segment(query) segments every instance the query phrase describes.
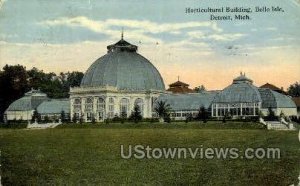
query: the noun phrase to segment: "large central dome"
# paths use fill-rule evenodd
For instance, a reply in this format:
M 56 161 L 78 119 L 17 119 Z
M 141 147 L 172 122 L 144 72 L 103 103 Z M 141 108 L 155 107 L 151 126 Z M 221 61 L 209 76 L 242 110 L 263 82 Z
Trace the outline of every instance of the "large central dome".
M 83 78 L 81 83 L 81 87 L 91 87 L 112 86 L 116 87 L 120 90 L 131 90 L 135 91 L 158 90 L 164 91 L 165 89 L 164 83 L 162 78 L 160 74 L 150 61 L 145 58 L 136 52 L 138 47 L 127 42 L 122 38 L 120 41 L 112 45 L 107 46 L 108 52 L 107 54 L 101 57 L 92 64 L 86 72 Z

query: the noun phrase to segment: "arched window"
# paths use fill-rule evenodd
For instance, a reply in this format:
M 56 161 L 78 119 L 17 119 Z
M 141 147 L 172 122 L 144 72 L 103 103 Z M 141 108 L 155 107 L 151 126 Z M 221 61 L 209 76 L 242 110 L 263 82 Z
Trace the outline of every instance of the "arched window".
M 93 110 L 93 99 L 92 98 L 88 98 L 86 99 L 85 110 L 87 112 L 92 112 Z
M 134 103 L 135 107 L 137 105 L 139 107 L 141 115 L 143 116 L 144 104 L 143 99 L 139 98 L 137 98 Z
M 97 110 L 98 120 L 103 120 L 105 117 L 105 101 L 104 99 L 100 97 L 100 98 L 97 99 Z
M 120 102 L 120 116 L 124 116 L 126 117 L 128 116 L 129 108 L 129 100 L 125 98 L 122 98 Z
M 104 111 L 105 109 L 105 100 L 102 98 L 98 98 L 97 103 L 97 110 L 100 111 Z
M 77 98 L 74 100 L 73 106 L 74 110 L 74 113 L 80 113 L 81 111 L 81 99 Z
M 108 116 L 109 118 L 113 118 L 114 116 L 114 99 L 113 98 L 109 98 L 108 103 Z

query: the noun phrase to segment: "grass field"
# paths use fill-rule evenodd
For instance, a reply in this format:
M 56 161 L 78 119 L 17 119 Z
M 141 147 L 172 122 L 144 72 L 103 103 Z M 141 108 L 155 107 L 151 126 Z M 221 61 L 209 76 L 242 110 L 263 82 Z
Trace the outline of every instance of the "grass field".
M 65 125 L 55 129 L 37 130 L 13 129 L 0 129 L 1 167 L 2 184 L 7 185 L 98 185 L 124 184 L 129 185 L 135 184 L 162 185 L 178 184 L 183 185 L 191 184 L 200 185 L 286 185 L 297 183 L 300 169 L 300 151 L 297 131 L 267 131 L 258 124 L 244 123 L 209 123 L 205 125 L 196 123 L 180 124 L 138 124 L 82 125 Z M 215 148 L 222 147 L 235 147 L 241 149 L 250 148 L 258 148 L 277 147 L 281 149 L 281 159 L 206 159 L 197 158 L 175 159 L 122 159 L 120 153 L 120 145 L 137 145 L 139 144 L 153 147 L 211 147 Z

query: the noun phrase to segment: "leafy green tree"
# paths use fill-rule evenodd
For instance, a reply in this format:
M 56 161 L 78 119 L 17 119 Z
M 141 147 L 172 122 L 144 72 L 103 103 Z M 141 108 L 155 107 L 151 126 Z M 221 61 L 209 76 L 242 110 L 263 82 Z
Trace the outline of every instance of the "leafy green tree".
M 76 71 L 72 72 L 69 72 L 66 74 L 67 78 L 67 86 L 69 87 L 73 87 L 80 86 L 82 78 L 83 78 L 84 74 L 81 72 Z
M 54 72 L 46 73 L 36 68 L 35 67 L 31 69 L 26 71 L 26 67 L 19 65 L 9 66 L 11 65 L 5 65 L 1 71 L 0 69 L 0 122 L 3 120 L 4 112 L 12 102 L 25 95 L 24 94 L 28 91 L 33 88 L 33 89 L 40 90 L 45 93 L 51 98 L 67 98 L 69 91 L 70 87 L 79 86 L 84 73 L 81 72 L 73 72 L 61 73 L 57 76 Z
M 47 114 L 44 118 L 44 122 L 47 123 L 49 122 L 49 116 Z
M 33 68 L 27 72 L 29 77 L 28 82 L 30 87 L 35 89 L 39 89 L 43 92 L 47 94 L 50 98 L 63 98 L 68 96 L 68 91 L 66 90 L 64 90 L 63 85 L 59 77 L 54 73 L 45 73 L 42 71 L 37 69 L 37 68 Z
M 6 65 L 3 67 L 3 71 L 0 71 L 0 121 L 4 120 L 3 119 L 3 114 L 4 112 L 12 102 L 18 99 L 23 96 L 25 92 L 26 92 L 30 89 L 27 82 L 28 76 L 26 72 L 26 68 L 24 66 L 18 65 L 12 66 Z
M 268 110 L 268 114 L 266 118 L 268 121 L 273 121 L 277 120 L 277 118 L 274 111 L 273 111 L 271 107 L 269 107 Z
M 34 121 L 40 122 L 41 120 L 41 116 L 36 109 L 35 109 L 32 116 L 32 122 L 36 122 Z
M 192 121 L 193 119 L 193 117 L 191 113 L 187 113 L 186 116 L 185 122 L 187 123 Z
M 170 123 L 171 123 L 171 118 L 169 113 L 165 114 L 163 118 L 165 122 Z
M 80 124 L 82 124 L 84 121 L 84 115 L 82 114 L 79 119 Z
M 60 118 L 62 123 L 65 122 L 66 116 L 65 111 L 63 109 L 60 114 Z
M 197 92 L 201 92 L 206 91 L 206 89 L 204 85 L 200 85 L 200 86 L 194 88 L 195 91 Z
M 74 113 L 72 118 L 72 122 L 75 123 L 77 123 L 78 119 L 76 116 L 76 114 Z
M 142 119 L 141 110 L 140 112 L 140 108 L 137 104 L 136 106 L 135 104 L 134 109 L 130 116 L 130 120 L 133 120 L 135 124 L 136 123 L 137 123 L 141 121 Z
M 121 123 L 123 124 L 127 118 L 127 113 L 125 112 L 121 112 L 120 117 Z
M 164 118 L 168 116 L 171 109 L 170 105 L 168 104 L 164 101 L 158 101 L 155 106 L 154 110 L 157 114 L 159 117 L 160 118 Z
M 222 122 L 225 123 L 226 123 L 227 119 L 229 119 L 229 112 L 226 112 L 223 117 Z
M 92 124 L 95 124 L 96 123 L 96 119 L 94 114 L 92 114 L 92 119 L 91 120 Z
M 201 121 L 202 120 L 205 124 L 207 121 L 208 117 L 208 113 L 207 109 L 203 106 L 201 106 L 196 117 L 197 119 L 197 120 Z
M 291 96 L 295 97 L 299 97 L 300 95 L 300 86 L 298 82 L 295 83 L 289 86 L 288 90 L 288 94 Z

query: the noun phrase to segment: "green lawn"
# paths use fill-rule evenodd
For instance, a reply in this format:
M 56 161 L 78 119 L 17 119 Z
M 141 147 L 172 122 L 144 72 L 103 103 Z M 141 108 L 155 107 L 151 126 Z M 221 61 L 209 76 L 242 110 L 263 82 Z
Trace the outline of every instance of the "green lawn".
M 139 124 L 65 125 L 55 129 L 37 130 L 13 129 L 0 129 L 1 167 L 2 184 L 7 185 L 86 185 L 131 184 L 164 185 L 176 184 L 185 185 L 189 184 L 202 185 L 287 185 L 296 183 L 300 168 L 300 151 L 297 131 L 267 131 L 257 124 L 245 123 L 230 123 L 225 124 L 217 123 L 209 123 L 205 125 L 196 123 L 164 124 Z M 194 159 L 190 158 L 184 159 L 122 159 L 120 155 L 120 144 L 127 146 L 140 144 L 154 147 L 211 147 L 215 148 L 222 147 L 233 147 L 244 149 L 248 147 L 257 148 L 277 147 L 281 149 L 281 159 L 254 159 L 250 160 L 242 159 Z

